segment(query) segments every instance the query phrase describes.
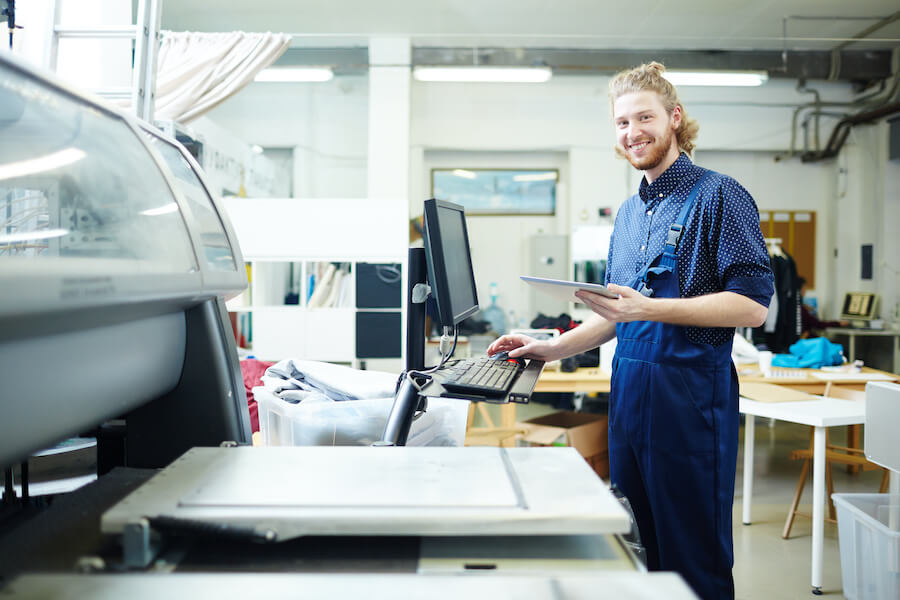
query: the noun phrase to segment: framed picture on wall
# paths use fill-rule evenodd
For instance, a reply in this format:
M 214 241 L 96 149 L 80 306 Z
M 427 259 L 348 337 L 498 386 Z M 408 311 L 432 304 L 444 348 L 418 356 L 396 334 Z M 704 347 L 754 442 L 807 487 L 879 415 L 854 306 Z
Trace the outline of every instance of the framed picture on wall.
M 463 205 L 467 215 L 555 215 L 556 195 L 559 173 L 557 169 L 492 169 L 436 168 L 431 170 L 431 189 L 433 197 Z

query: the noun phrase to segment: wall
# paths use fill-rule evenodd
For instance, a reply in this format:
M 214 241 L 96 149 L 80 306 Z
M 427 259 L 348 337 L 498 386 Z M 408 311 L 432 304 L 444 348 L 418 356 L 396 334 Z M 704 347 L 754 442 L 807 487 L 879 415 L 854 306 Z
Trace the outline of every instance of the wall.
M 780 155 L 771 151 L 697 151 L 695 158 L 697 163 L 735 178 L 750 192 L 760 210 L 808 210 L 816 212 L 816 295 L 820 300 L 820 307 L 827 312 L 832 304 L 826 301 L 832 288 L 834 233 L 830 216 L 832 209 L 830 199 L 836 195 L 837 166 L 834 161 L 800 164 L 798 160 L 776 160 Z
M 231 129 L 224 127 L 203 115 L 188 125 L 177 128 L 193 138 L 203 143 L 202 166 L 214 193 L 221 196 L 269 197 L 287 197 L 290 193 L 288 186 L 291 178 L 289 169 L 268 159 L 265 155 L 255 153 L 250 144 L 235 134 Z
M 526 236 L 542 226 L 549 231 L 569 232 L 574 226 L 598 224 L 598 208 L 611 207 L 614 213 L 639 184 L 640 174 L 613 153 L 614 136 L 607 93 L 608 77 L 558 77 L 545 84 L 414 84 L 413 89 L 411 143 L 416 150 L 411 161 L 411 216 L 421 212 L 414 194 L 428 195 L 429 157 L 440 151 L 453 152 L 460 161 L 467 151 L 478 166 L 490 166 L 491 160 L 503 164 L 521 154 L 567 156 L 568 167 L 562 182 L 566 192 L 559 199 L 568 203 L 568 210 L 560 210 L 553 223 L 523 220 L 517 224 L 496 221 L 482 227 L 477 219 L 472 232 L 479 291 L 492 280 L 499 280 L 502 305 L 524 315 L 526 292 L 515 276 L 527 273 L 527 253 L 521 240 L 515 246 L 519 272 L 513 273 L 508 253 L 484 252 L 479 248 L 495 248 L 498 234 Z M 817 264 L 826 265 L 831 243 L 829 198 L 835 196 L 835 163 L 803 164 L 796 158 L 775 163 L 776 152 L 784 153 L 790 145 L 792 108 L 812 98 L 797 92 L 792 81 L 772 81 L 760 88 L 683 88 L 681 95 L 690 115 L 700 121 L 697 162 L 736 177 L 754 195 L 760 207 L 818 211 Z M 822 100 L 849 101 L 849 90 L 841 85 L 821 84 Z M 816 279 L 829 283 L 829 271 L 819 266 Z M 822 138 L 826 136 L 834 119 L 823 119 Z M 487 295 L 480 295 L 483 306 L 489 301 Z M 802 137 L 795 146 L 802 148 Z
M 428 151 L 424 153 L 422 187 L 411 191 L 410 211 L 419 216 L 422 212 L 422 199 L 431 197 L 430 174 L 432 168 L 538 168 L 559 169 L 560 181 L 557 188 L 557 210 L 554 216 L 532 215 L 520 216 L 468 215 L 467 222 L 479 303 L 484 308 L 490 304 L 490 282 L 496 282 L 498 287 L 498 305 L 508 311 L 513 310 L 517 318 L 526 317 L 530 323 L 527 289 L 518 276 L 530 273 L 528 242 L 531 236 L 543 233 L 568 234 L 569 196 L 567 192 L 569 177 L 567 152 L 484 152 Z
M 836 258 L 833 265 L 839 285 L 835 290 L 836 298 L 841 298 L 844 292 L 856 290 L 876 292 L 881 295 L 881 316 L 897 319 L 897 306 L 900 297 L 900 241 L 897 234 L 900 223 L 900 161 L 888 161 L 887 156 L 887 123 L 881 123 L 876 126 L 861 126 L 853 129 L 846 148 L 838 160 L 841 169 L 835 202 Z M 873 279 L 864 280 L 860 277 L 862 244 L 873 244 Z
M 230 130 L 240 138 L 263 147 L 294 147 L 295 165 L 293 177 L 293 196 L 307 198 L 350 197 L 366 197 L 368 100 L 368 78 L 364 76 L 337 77 L 332 82 L 299 84 L 253 83 L 206 115 L 209 119 Z
M 882 296 L 881 316 L 895 319 L 900 291 L 900 241 L 896 233 L 900 221 L 900 161 L 887 161 L 887 123 L 865 125 L 854 128 L 837 159 L 803 164 L 795 160 L 775 160 L 777 154 L 769 152 L 699 151 L 696 157 L 699 163 L 735 177 L 751 192 L 761 210 L 788 208 L 795 210 L 813 210 L 817 211 L 816 292 L 823 315 L 831 319 L 838 319 L 844 293 L 855 290 L 876 292 Z M 874 244 L 873 277 L 870 281 L 861 279 L 861 248 L 862 244 Z
M 597 208 L 610 206 L 614 212 L 639 184 L 639 173 L 613 154 L 614 135 L 609 114 L 606 77 L 558 77 L 545 84 L 442 84 L 412 83 L 410 126 L 410 217 L 421 213 L 421 200 L 429 196 L 429 169 L 447 158 L 456 165 L 466 156 L 472 166 L 519 164 L 527 157 L 552 161 L 563 173 L 559 212 L 553 221 L 525 220 L 516 224 L 475 220 L 472 231 L 482 303 L 490 301 L 485 288 L 493 278 L 501 279 L 501 300 L 520 315 L 528 309 L 517 300 L 528 295 L 513 285 L 527 255 L 520 245 L 511 252 L 497 252 L 498 232 L 520 239 L 539 230 L 567 231 L 573 226 L 598 223 Z M 817 276 L 819 301 L 830 311 L 848 286 L 884 288 L 885 306 L 895 306 L 899 284 L 896 270 L 897 238 L 892 229 L 899 216 L 898 165 L 886 162 L 886 126 L 856 128 L 838 160 L 805 164 L 796 157 L 775 162 L 776 154 L 783 155 L 791 143 L 791 120 L 795 107 L 811 100 L 812 95 L 795 90 L 796 82 L 772 80 L 760 88 L 683 88 L 680 93 L 689 113 L 701 123 L 696 161 L 736 177 L 755 197 L 761 209 L 817 210 Z M 297 144 L 306 155 L 297 168 L 295 194 L 310 197 L 359 196 L 365 192 L 368 105 L 366 78 L 341 78 L 320 86 L 289 86 L 273 93 L 274 88 L 255 83 L 209 115 L 251 142 L 266 146 Z M 859 245 L 876 238 L 876 279 L 870 283 L 845 280 L 858 270 Z M 813 83 L 825 101 L 842 102 L 851 100 L 850 90 L 842 84 Z M 821 140 L 823 145 L 836 119 L 822 118 Z M 798 133 L 794 149 L 802 150 L 802 134 Z M 516 262 L 510 267 L 509 254 L 515 254 Z
M 881 218 L 879 225 L 882 233 L 882 239 L 879 268 L 874 272 L 879 278 L 879 288 L 882 294 L 882 316 L 900 322 L 900 234 L 900 163 L 900 159 L 882 162 L 884 170 L 881 178 L 882 182 L 883 198 Z M 888 127 L 885 122 L 878 126 L 881 131 L 879 143 L 887 148 Z

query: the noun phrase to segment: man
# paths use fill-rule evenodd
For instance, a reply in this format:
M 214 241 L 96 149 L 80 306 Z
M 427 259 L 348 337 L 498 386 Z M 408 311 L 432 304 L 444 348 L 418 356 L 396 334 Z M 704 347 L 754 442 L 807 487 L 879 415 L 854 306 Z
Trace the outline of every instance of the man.
M 800 288 L 801 334 L 801 338 L 819 337 L 825 329 L 835 327 L 849 327 L 850 323 L 846 320 L 834 321 L 824 321 L 819 319 L 812 306 L 803 301 L 807 290 L 807 283 L 804 277 L 799 277 L 798 281 Z
M 732 511 L 739 425 L 737 377 L 730 357 L 734 328 L 763 324 L 774 285 L 755 202 L 734 179 L 694 166 L 689 158 L 699 126 L 688 118 L 673 86 L 662 77 L 664 66 L 652 63 L 618 74 L 610 83 L 610 97 L 617 135 L 617 152 L 645 174 L 638 192 L 619 209 L 608 255 L 607 284 L 619 297 L 614 300 L 580 290 L 576 295 L 597 314 L 580 326 L 555 339 L 538 341 L 519 335 L 502 336 L 488 348 L 489 355 L 506 349 L 511 355 L 553 360 L 577 353 L 617 338 L 609 408 L 610 478 L 630 500 L 647 553 L 650 570 L 677 570 L 703 599 L 733 598 Z

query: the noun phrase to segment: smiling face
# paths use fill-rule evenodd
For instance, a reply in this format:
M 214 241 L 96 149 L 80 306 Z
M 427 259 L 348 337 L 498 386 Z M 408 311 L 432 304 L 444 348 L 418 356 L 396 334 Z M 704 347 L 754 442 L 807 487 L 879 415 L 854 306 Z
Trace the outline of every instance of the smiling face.
M 651 183 L 669 167 L 680 155 L 675 133 L 681 121 L 681 107 L 676 105 L 671 114 L 667 112 L 655 91 L 642 91 L 622 95 L 615 100 L 613 110 L 618 145 L 623 154 L 635 168 L 644 171 L 648 182 Z

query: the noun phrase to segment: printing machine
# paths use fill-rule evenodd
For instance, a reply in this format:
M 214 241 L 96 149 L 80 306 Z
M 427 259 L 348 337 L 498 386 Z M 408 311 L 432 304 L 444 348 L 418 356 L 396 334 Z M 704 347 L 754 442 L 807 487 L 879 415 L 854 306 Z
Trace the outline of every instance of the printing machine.
M 381 597 L 566 598 L 694 598 L 677 574 L 647 574 L 621 539 L 630 526 L 627 512 L 571 448 L 252 448 L 244 387 L 224 301 L 248 285 L 240 249 L 220 202 L 210 194 L 198 165 L 181 145 L 147 125 L 8 56 L 0 53 L 0 407 L 0 463 L 9 471 L 34 453 L 77 435 L 97 437 L 98 480 L 34 509 L 7 488 L 0 538 L 0 591 L 12 597 L 180 597 L 199 596 Z

